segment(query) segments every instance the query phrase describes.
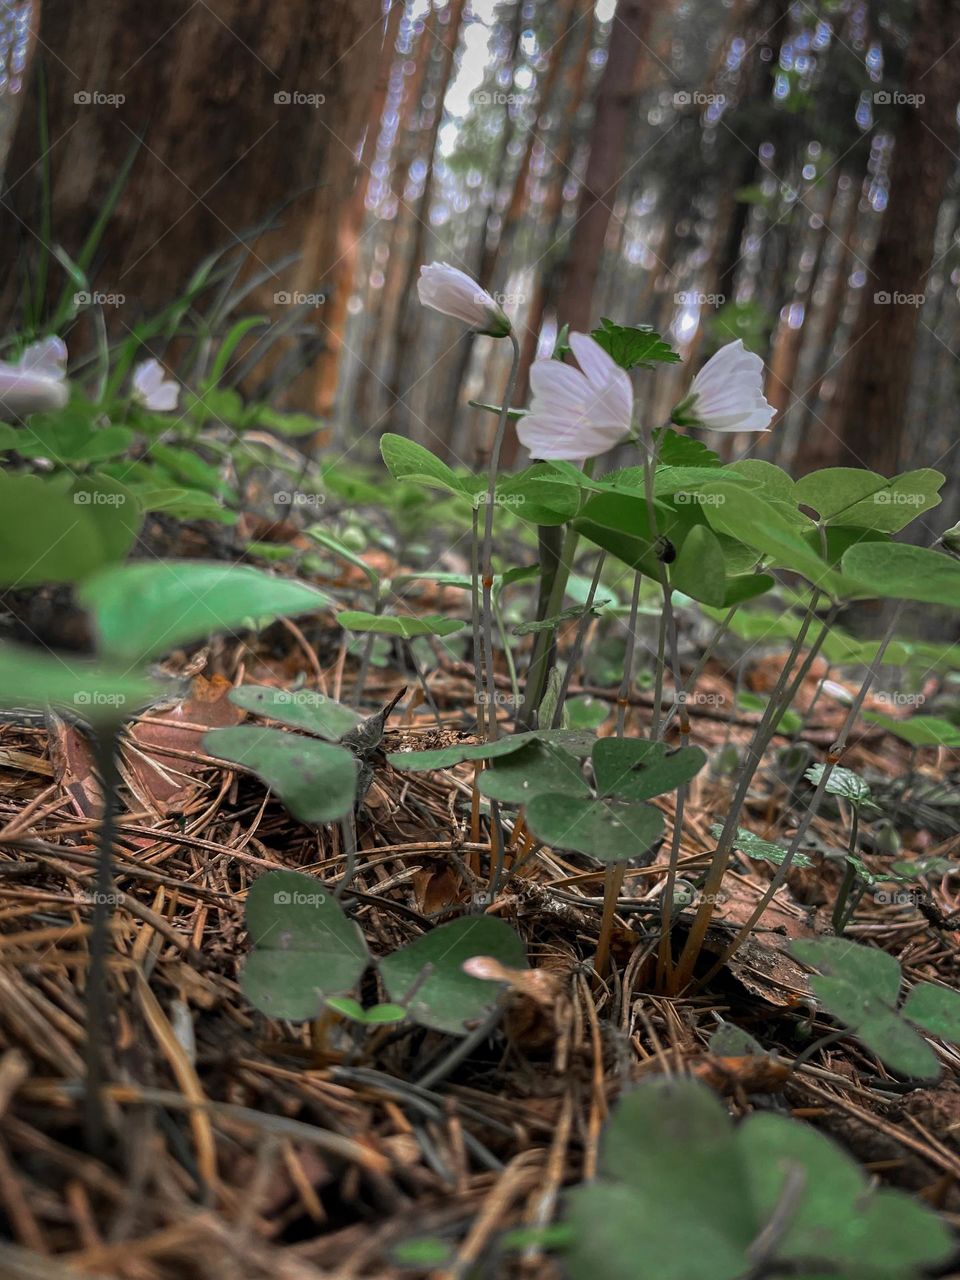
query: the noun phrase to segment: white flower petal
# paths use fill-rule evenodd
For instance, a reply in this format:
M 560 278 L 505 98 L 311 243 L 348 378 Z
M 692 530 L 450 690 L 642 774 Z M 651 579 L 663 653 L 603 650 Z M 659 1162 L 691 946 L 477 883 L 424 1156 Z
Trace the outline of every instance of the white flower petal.
M 720 349 L 704 366 L 694 379 L 687 400 L 679 407 L 681 419 L 707 429 L 723 432 L 761 432 L 766 430 L 776 411 L 763 396 L 763 363 L 759 356 L 745 349 L 741 339 Z
M 611 381 L 617 373 L 624 373 L 612 358 L 590 335 L 574 331 L 569 334 L 569 344 L 578 363 L 589 381 L 599 387 Z
M 446 263 L 440 262 L 422 265 L 417 286 L 419 298 L 422 304 L 457 319 L 482 332 L 501 337 L 510 332 L 510 322 L 493 297 L 465 272 Z
M 629 434 L 632 424 L 633 399 L 629 378 L 591 337 L 584 334 L 571 334 L 571 348 L 581 366 L 580 370 L 553 359 L 540 359 L 533 364 L 530 375 L 531 411 L 517 424 L 518 437 L 534 458 L 581 462 L 608 451 Z
M 0 420 L 23 418 L 33 413 L 51 411 L 63 408 L 69 400 L 69 389 L 65 376 L 67 349 L 61 338 L 53 336 L 43 339 L 27 347 L 16 363 L 0 362 Z
M 59 336 L 50 336 L 30 345 L 25 349 L 18 362 L 19 368 L 46 372 L 52 375 L 64 377 L 67 358 L 67 347 Z
M 154 358 L 149 358 L 136 366 L 132 376 L 133 399 L 145 407 L 155 411 L 168 412 L 176 409 L 179 395 L 179 386 L 176 381 L 167 379 L 163 366 Z

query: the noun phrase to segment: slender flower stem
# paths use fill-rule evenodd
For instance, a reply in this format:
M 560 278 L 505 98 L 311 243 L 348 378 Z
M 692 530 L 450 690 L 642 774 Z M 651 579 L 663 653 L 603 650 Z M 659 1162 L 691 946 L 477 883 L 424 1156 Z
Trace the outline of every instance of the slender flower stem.
M 732 620 L 740 605 L 733 605 L 715 630 L 693 670 L 687 685 L 687 699 L 693 694 L 701 676 L 721 639 L 726 635 Z M 676 700 L 664 719 L 663 732 L 667 729 L 674 715 L 678 713 L 680 707 L 679 700 Z
M 815 589 L 812 598 L 780 676 L 749 746 L 741 771 L 738 785 L 704 884 L 701 900 L 674 975 L 677 990 L 689 980 L 713 914 L 714 907 L 729 861 L 738 825 L 739 816 L 760 761 L 775 732 L 777 723 L 784 708 L 783 692 L 792 673 L 815 615 L 815 609 L 822 593 Z M 828 631 L 828 626 L 824 625 L 800 673 L 800 680 L 811 664 Z
M 599 555 L 584 607 L 583 613 L 579 621 L 573 647 L 569 656 L 558 696 L 551 727 L 556 728 L 561 727 L 564 704 L 573 673 L 580 660 L 584 645 L 586 633 L 592 614 L 592 608 L 607 553 L 602 550 Z
M 480 586 L 479 558 L 480 554 L 479 508 L 474 505 L 472 517 L 471 560 L 471 615 L 474 675 L 475 709 L 477 725 L 480 736 L 486 735 L 483 693 L 483 651 L 481 629 Z
M 103 796 L 103 811 L 95 882 L 86 991 L 86 1025 L 85 1058 L 86 1070 L 84 1123 L 88 1148 L 93 1155 L 102 1157 L 106 1147 L 106 1125 L 103 1089 L 107 1078 L 106 1047 L 110 1040 L 109 1028 L 111 1007 L 108 970 L 111 945 L 111 922 L 114 898 L 113 867 L 113 843 L 116 835 L 119 737 L 119 723 L 101 725 L 94 734 L 95 759 Z
M 897 605 L 860 688 L 849 710 L 837 739 L 828 751 L 825 765 L 807 810 L 782 861 L 765 892 L 759 900 L 750 916 L 724 952 L 697 986 L 701 986 L 712 978 L 736 952 L 753 930 L 776 893 L 785 881 L 794 859 L 819 809 L 834 767 L 842 757 L 846 749 L 848 739 L 869 690 L 877 676 L 885 652 L 894 635 L 903 607 L 902 600 Z
M 553 628 L 545 628 L 537 633 L 531 659 L 525 676 L 524 698 L 517 724 L 522 728 L 532 728 L 533 717 L 540 704 L 546 684 L 555 632 Z M 570 525 L 566 528 L 543 618 L 555 617 L 561 611 L 567 583 L 579 540 L 579 532 Z
M 624 667 L 617 702 L 616 736 L 621 739 L 624 735 L 626 712 L 633 682 L 634 664 L 636 648 L 636 634 L 639 610 L 639 602 L 642 584 L 642 574 L 638 569 L 634 575 L 634 579 L 624 660 Z
M 482 587 L 482 624 L 485 653 L 488 716 L 487 723 L 488 740 L 496 740 L 499 733 L 495 711 L 495 675 L 493 650 L 492 561 L 494 509 L 500 457 L 511 403 L 518 375 L 521 352 L 517 336 L 511 328 L 509 335 L 513 349 L 513 357 L 489 463 L 484 530 L 481 557 Z

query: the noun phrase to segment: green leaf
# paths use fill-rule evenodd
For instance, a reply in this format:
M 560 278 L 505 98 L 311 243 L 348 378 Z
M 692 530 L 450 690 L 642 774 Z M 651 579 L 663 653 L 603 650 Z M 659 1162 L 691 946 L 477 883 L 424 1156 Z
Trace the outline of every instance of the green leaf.
M 525 804 L 540 791 L 563 790 L 575 794 L 589 795 L 590 791 L 583 776 L 580 761 L 561 747 L 549 742 L 532 741 L 519 751 L 494 760 L 492 767 L 479 774 L 478 787 L 481 793 L 488 798 L 511 804 Z
M 763 496 L 769 499 L 795 506 L 797 502 L 796 484 L 785 470 L 764 460 L 747 458 L 729 464 L 724 470 L 730 471 L 743 477 L 758 485 Z
M 654 429 L 653 435 L 658 447 L 658 462 L 664 466 L 684 466 L 710 468 L 718 468 L 722 465 L 719 456 L 698 439 L 681 434 L 671 427 Z
M 610 715 L 610 705 L 589 695 L 567 699 L 565 706 L 570 728 L 576 730 L 596 730 Z
M 141 508 L 127 488 L 114 480 L 96 476 L 72 478 L 64 473 L 52 477 L 20 473 L 0 472 L 0 585 L 24 588 L 47 582 L 75 582 L 126 553 L 133 542 L 141 522 Z
M 405 1006 L 408 1017 L 421 1025 L 454 1035 L 465 1035 L 472 1025 L 486 1017 L 504 989 L 504 984 L 474 977 L 463 971 L 463 962 L 478 956 L 491 956 L 506 968 L 526 968 L 526 952 L 523 942 L 509 925 L 493 916 L 475 915 L 460 918 L 432 930 L 405 947 L 379 960 L 378 967 L 391 1000 Z
M 911 989 L 902 1006 L 901 1013 L 908 1020 L 934 1035 L 956 1043 L 960 1042 L 960 993 L 953 989 L 927 982 L 920 982 Z
M 539 620 L 525 622 L 512 628 L 513 634 L 519 637 L 544 631 L 553 631 L 563 622 L 582 618 L 586 613 L 596 617 L 611 602 L 607 599 L 596 600 L 588 607 L 579 604 L 572 606 L 553 616 Z
M 303 823 L 316 824 L 336 820 L 351 812 L 355 801 L 358 769 L 354 754 L 341 747 L 296 734 L 250 726 L 211 729 L 203 737 L 203 748 L 211 755 L 241 766 L 257 775 L 282 801 L 292 815 Z
M 786 856 L 787 850 L 781 845 L 764 839 L 743 828 L 738 829 L 732 846 L 751 859 L 768 861 L 777 865 L 781 864 Z M 791 862 L 791 867 L 806 868 L 813 866 L 811 859 L 804 854 L 797 852 Z M 709 830 L 715 838 L 720 839 L 723 828 L 721 824 L 713 824 Z
M 703 522 L 700 513 L 691 506 L 678 510 L 659 500 L 655 502 L 657 532 L 655 537 L 651 532 L 647 502 L 643 497 L 611 492 L 597 494 L 588 500 L 571 524 L 591 541 L 618 556 L 624 563 L 659 581 L 658 547 L 662 552 L 668 542 L 676 552 L 691 528 Z
M 817 511 L 821 522 L 891 533 L 898 532 L 924 511 L 940 504 L 939 490 L 946 479 L 942 474 L 931 469 L 920 469 L 889 479 L 875 473 L 854 468 L 830 468 L 810 473 L 797 482 L 795 492 L 797 501 Z
M 831 772 L 825 789 L 828 794 L 839 796 L 858 806 L 870 801 L 871 793 L 869 785 L 853 771 L 835 765 Z M 825 770 L 824 764 L 814 764 L 806 771 L 805 776 L 813 785 L 818 785 Z
M 246 902 L 246 925 L 255 949 L 248 957 L 241 978 L 241 989 L 256 1008 L 268 1015 L 300 1022 L 320 1015 L 328 998 L 352 989 L 370 962 L 365 942 L 358 926 L 347 918 L 336 899 L 326 891 L 322 881 L 295 871 L 274 871 L 259 877 L 248 890 Z
M 526 522 L 541 525 L 555 525 L 564 523 L 576 514 L 580 504 L 581 492 L 579 486 L 558 477 L 554 468 L 542 463 L 538 463 L 515 476 L 506 476 L 499 480 L 496 488 L 495 501 L 498 506 L 510 511 Z M 473 497 L 475 502 L 486 503 L 486 490 Z
M 687 1078 L 648 1080 L 620 1100 L 602 1136 L 599 1180 L 573 1188 L 568 1197 L 572 1239 L 564 1258 L 571 1280 L 635 1280 L 638 1274 L 664 1280 L 737 1280 L 756 1274 L 790 1275 L 802 1280 L 828 1275 L 850 1280 L 912 1280 L 951 1256 L 952 1238 L 935 1213 L 900 1192 L 876 1189 L 840 1146 L 808 1125 L 778 1114 L 754 1113 L 734 1126 L 723 1104 L 703 1085 Z M 769 1228 L 784 1201 L 788 1178 L 793 1187 L 789 1210 L 775 1232 Z M 758 1265 L 758 1240 L 764 1240 L 763 1263 Z
M 620 326 L 604 316 L 599 327 L 591 331 L 591 336 L 614 360 L 621 368 L 629 370 L 637 366 L 651 367 L 656 363 L 678 363 L 681 357 L 650 326 Z
M 99 563 L 104 564 L 122 560 L 132 548 L 141 527 L 143 516 L 141 505 L 130 488 L 115 479 L 95 473 L 87 473 L 77 477 L 71 485 L 69 493 L 75 506 L 82 507 L 89 530 L 78 531 L 78 536 L 88 539 L 100 556 Z
M 642 856 L 656 844 L 663 832 L 663 814 L 653 806 L 614 799 L 598 799 L 557 792 L 540 792 L 531 799 L 525 809 L 528 826 L 537 838 L 554 847 L 588 854 L 604 862 L 619 862 Z
M 31 458 L 46 457 L 61 466 L 77 463 L 103 460 L 123 454 L 134 440 L 134 433 L 129 428 L 113 425 L 102 426 L 94 419 L 95 407 L 87 403 L 76 403 L 55 414 L 34 414 L 28 423 L 20 429 L 18 441 L 14 447 L 24 456 Z
M 940 552 L 903 543 L 864 542 L 851 547 L 842 557 L 841 565 L 844 574 L 857 581 L 860 587 L 858 594 L 912 600 L 960 608 L 960 561 Z
M 378 615 L 362 611 L 343 610 L 337 614 L 337 621 L 344 629 L 364 634 L 371 633 L 394 636 L 406 639 L 424 635 L 447 636 L 464 628 L 465 622 L 436 615 L 406 616 Z
M 828 1013 L 849 1027 L 891 1069 L 916 1079 L 935 1079 L 940 1071 L 934 1051 L 902 1018 L 896 1007 L 901 982 L 900 967 L 895 958 L 884 952 L 836 938 L 824 938 L 817 940 L 795 940 L 789 948 L 793 956 L 823 974 L 810 979 L 811 988 Z
M 389 763 L 399 770 L 420 772 L 453 767 L 463 762 L 500 758 L 521 750 L 534 741 L 555 742 L 575 754 L 589 755 L 595 740 L 592 733 L 560 730 L 539 730 L 500 738 L 493 742 L 454 744 L 448 747 L 428 750 L 395 752 L 387 756 Z
M 932 716 L 914 716 L 906 720 L 900 720 L 876 712 L 866 711 L 862 715 L 866 721 L 877 724 L 912 745 L 919 747 L 926 746 L 943 747 L 953 749 L 960 748 L 960 727 L 943 718 Z
M 165 470 L 179 481 L 212 495 L 217 495 L 237 502 L 238 496 L 234 489 L 221 474 L 220 467 L 207 461 L 188 448 L 158 442 L 150 446 L 149 457 L 159 463 Z
M 425 448 L 413 441 L 395 434 L 387 433 L 381 437 L 380 446 L 383 460 L 395 480 L 413 482 L 433 488 L 439 488 L 461 496 L 470 496 L 472 489 L 459 478 L 450 467 Z
M 823 559 L 807 545 L 788 509 L 752 491 L 746 501 L 743 493 L 728 482 L 717 481 L 703 488 L 702 495 L 715 500 L 704 507 L 707 520 L 716 531 L 727 534 L 771 558 L 776 565 L 802 574 L 815 586 L 835 597 L 841 597 L 856 593 L 857 585 L 829 567 Z
M 673 790 L 692 779 L 706 765 L 707 757 L 699 747 L 673 748 L 664 743 L 635 739 L 604 738 L 597 741 L 592 753 L 592 761 L 597 790 L 601 796 L 613 796 L 636 803 Z
M 407 1013 L 402 1006 L 389 1003 L 377 1004 L 366 1010 L 357 1000 L 350 997 L 331 997 L 326 1000 L 327 1007 L 362 1025 L 374 1026 L 397 1023 L 406 1019 Z
M 379 589 L 381 579 L 376 570 L 359 556 L 340 539 L 330 533 L 320 525 L 313 525 L 305 530 L 305 534 L 322 546 L 340 557 L 361 571 L 370 582 L 375 591 Z
M 144 661 L 185 643 L 201 640 L 213 633 L 240 629 L 279 617 L 319 611 L 330 603 L 328 596 L 295 580 L 273 576 L 251 567 L 199 561 L 180 560 L 140 562 L 105 570 L 85 583 L 78 594 L 81 603 L 91 611 L 103 653 L 132 662 Z
M 669 573 L 671 586 L 696 600 L 715 606 L 722 606 L 726 598 L 726 570 L 723 550 L 717 536 L 706 525 L 699 525 L 690 530 L 680 549 L 677 559 L 670 567 Z
M 91 723 L 106 722 L 127 719 L 169 691 L 162 684 L 128 671 L 126 665 L 113 667 L 68 653 L 59 654 L 8 644 L 0 644 L 0 705 L 11 708 L 35 709 L 50 706 L 65 708 Z
M 257 425 L 282 437 L 295 438 L 316 434 L 326 426 L 323 420 L 305 413 L 282 413 L 268 406 L 262 406 L 257 409 L 256 421 Z
M 290 691 L 266 686 L 244 685 L 232 690 L 229 696 L 231 703 L 249 712 L 316 735 L 335 743 L 359 724 L 362 718 L 358 713 L 314 690 L 303 689 Z
M 709 1036 L 708 1046 L 711 1054 L 722 1057 L 766 1056 L 766 1052 L 760 1042 L 744 1030 L 730 1022 L 722 1022 L 718 1028 Z

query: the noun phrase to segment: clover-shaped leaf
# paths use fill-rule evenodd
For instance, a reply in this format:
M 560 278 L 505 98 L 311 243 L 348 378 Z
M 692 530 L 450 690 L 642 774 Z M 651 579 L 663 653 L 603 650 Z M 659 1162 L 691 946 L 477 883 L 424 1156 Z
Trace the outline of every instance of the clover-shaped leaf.
M 915 470 L 890 479 L 859 468 L 826 468 L 808 474 L 795 483 L 795 500 L 817 511 L 822 523 L 895 533 L 922 513 L 940 503 L 939 491 L 946 477 L 932 469 Z
M 567 792 L 546 791 L 535 794 L 525 808 L 528 826 L 536 837 L 555 848 L 572 850 L 590 855 L 604 862 L 619 862 L 642 856 L 654 846 L 663 834 L 663 815 L 658 809 L 646 804 L 571 794 Z
M 565 1261 L 571 1280 L 632 1280 L 641 1273 L 662 1280 L 736 1280 L 755 1275 L 841 1275 L 859 1280 L 915 1280 L 922 1270 L 945 1260 L 953 1249 L 949 1234 L 933 1212 L 899 1192 L 874 1189 L 858 1166 L 832 1140 L 796 1120 L 768 1113 L 753 1114 L 735 1128 L 722 1103 L 700 1083 L 684 1078 L 648 1081 L 621 1099 L 603 1135 L 599 1179 L 570 1192 L 568 1220 L 574 1231 Z
M 591 755 L 597 790 L 601 796 L 612 796 L 633 802 L 639 802 L 673 790 L 694 778 L 707 762 L 706 754 L 698 747 L 673 748 L 663 743 L 637 739 L 606 738 L 596 742 Z
M 362 718 L 357 712 L 314 690 L 287 690 L 269 686 L 244 685 L 232 690 L 229 696 L 231 702 L 247 711 L 334 742 L 338 741 L 359 724 Z
M 889 1068 L 916 1079 L 935 1079 L 939 1073 L 938 1060 L 928 1043 L 909 1025 L 908 1021 L 938 1036 L 960 1042 L 960 993 L 928 983 L 916 984 L 898 1011 L 897 1006 L 901 983 L 900 965 L 894 957 L 878 949 L 857 945 L 838 938 L 824 938 L 816 940 L 796 940 L 790 945 L 791 954 L 823 975 L 810 978 L 811 989 L 829 1014 L 847 1025 Z
M 480 792 L 488 798 L 510 804 L 527 804 L 538 792 L 564 790 L 571 794 L 590 795 L 590 790 L 583 776 L 580 761 L 560 746 L 552 742 L 532 741 L 520 750 L 494 760 L 491 767 L 479 775 L 478 784 Z
M 356 793 L 358 768 L 356 759 L 350 751 L 323 741 L 281 731 L 245 725 L 211 730 L 203 738 L 204 749 L 211 755 L 238 765 L 256 774 L 276 793 L 293 816 L 304 823 L 318 824 L 341 819 L 353 809 Z
M 463 1035 L 488 1014 L 504 989 L 505 984 L 476 977 L 463 970 L 464 962 L 478 956 L 491 956 L 506 968 L 526 968 L 526 950 L 519 936 L 503 921 L 491 916 L 475 915 L 462 917 L 433 929 L 405 947 L 381 959 L 378 968 L 391 1000 L 405 1007 L 407 1016 L 421 1025 L 455 1035 Z
M 260 876 L 248 889 L 246 904 L 246 925 L 255 948 L 246 959 L 240 987 L 254 1006 L 269 1016 L 299 1021 L 317 1017 L 322 1011 L 326 998 L 344 993 L 353 988 L 370 961 L 365 942 L 358 926 L 347 918 L 339 904 L 317 879 L 299 872 L 277 871 Z

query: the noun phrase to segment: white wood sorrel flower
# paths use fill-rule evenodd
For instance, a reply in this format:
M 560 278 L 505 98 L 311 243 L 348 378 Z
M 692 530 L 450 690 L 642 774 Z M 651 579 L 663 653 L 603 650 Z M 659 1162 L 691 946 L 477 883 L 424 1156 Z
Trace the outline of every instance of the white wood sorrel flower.
M 60 337 L 49 337 L 27 347 L 16 363 L 0 362 L 0 420 L 25 417 L 33 413 L 59 409 L 65 406 L 70 395 L 65 376 L 67 349 Z
M 418 289 L 419 299 L 423 305 L 460 320 L 479 332 L 498 338 L 507 336 L 511 330 L 510 320 L 493 297 L 466 273 L 446 263 L 435 262 L 421 267 Z
M 679 426 L 693 426 L 721 432 L 765 432 L 777 410 L 766 401 L 763 392 L 763 363 L 760 357 L 744 348 L 742 339 L 723 347 L 707 362 L 694 379 L 687 397 L 673 410 L 672 421 Z
M 133 399 L 148 409 L 164 412 L 173 411 L 177 408 L 179 393 L 179 386 L 176 381 L 166 378 L 164 367 L 154 357 L 139 363 L 132 374 Z
M 530 372 L 532 398 L 530 410 L 517 424 L 518 437 L 534 459 L 584 461 L 607 451 L 625 439 L 632 431 L 633 395 L 629 376 L 591 336 L 574 332 L 569 335 L 569 343 L 581 369 L 548 358 L 535 361 Z

